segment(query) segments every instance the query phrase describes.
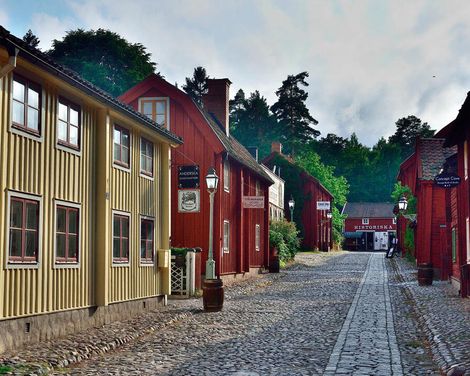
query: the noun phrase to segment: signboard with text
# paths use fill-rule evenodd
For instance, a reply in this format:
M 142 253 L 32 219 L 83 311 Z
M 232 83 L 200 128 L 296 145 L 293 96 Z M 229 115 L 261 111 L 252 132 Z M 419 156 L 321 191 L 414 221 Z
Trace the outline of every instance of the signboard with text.
M 243 196 L 243 208 L 254 209 L 264 209 L 264 197 L 262 196 Z
M 442 173 L 438 175 L 437 175 L 434 180 L 434 184 L 439 187 L 446 188 L 451 188 L 456 186 L 460 184 L 461 179 L 458 175 L 450 173 Z
M 178 190 L 178 212 L 183 213 L 196 213 L 200 211 L 200 190 Z
M 330 201 L 317 201 L 317 210 L 330 210 Z
M 189 189 L 199 188 L 199 165 L 191 165 L 189 166 L 178 166 L 178 188 L 182 188 Z

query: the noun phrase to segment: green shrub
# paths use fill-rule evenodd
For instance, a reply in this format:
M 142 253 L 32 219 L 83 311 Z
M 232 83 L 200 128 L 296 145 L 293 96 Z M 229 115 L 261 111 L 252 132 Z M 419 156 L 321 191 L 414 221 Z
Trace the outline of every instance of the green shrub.
M 415 231 L 407 226 L 405 233 L 404 240 L 405 255 L 408 260 L 410 261 L 414 261 L 415 259 L 414 250 L 415 252 L 414 232 Z
M 295 254 L 299 251 L 300 243 L 300 238 L 298 237 L 299 231 L 298 231 L 294 222 L 288 222 L 285 220 L 280 221 L 272 221 L 270 224 L 270 229 L 269 233 L 270 237 L 270 246 L 277 248 L 281 264 L 294 258 Z

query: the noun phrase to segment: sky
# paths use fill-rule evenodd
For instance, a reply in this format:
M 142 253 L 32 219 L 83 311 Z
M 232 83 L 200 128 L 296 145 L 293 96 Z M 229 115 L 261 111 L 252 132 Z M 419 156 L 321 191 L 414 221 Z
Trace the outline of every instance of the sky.
M 62 39 L 67 30 L 105 28 L 118 33 L 132 43 L 142 43 L 152 55 L 158 70 L 169 82 L 181 85 L 197 65 L 205 67 L 209 76 L 217 78 L 228 77 L 232 82 L 231 97 L 241 88 L 248 94 L 258 89 L 271 105 L 277 100 L 275 93 L 287 76 L 305 71 L 309 72 L 307 105 L 313 117 L 320 122 L 316 127 L 324 137 L 330 132 L 347 138 L 354 132 L 362 143 L 372 147 L 380 137 L 387 137 L 395 133 L 395 122 L 400 118 L 415 114 L 437 131 L 455 118 L 470 87 L 470 0 L 183 0 L 162 1 L 157 0 L 0 0 L 0 25 L 21 38 L 29 28 L 40 38 L 42 51 L 50 48 L 52 39 Z

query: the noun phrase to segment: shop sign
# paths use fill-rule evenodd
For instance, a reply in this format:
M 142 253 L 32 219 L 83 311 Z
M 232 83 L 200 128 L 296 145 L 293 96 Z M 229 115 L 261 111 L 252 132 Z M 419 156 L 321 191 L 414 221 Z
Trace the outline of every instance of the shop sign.
M 437 175 L 434 180 L 434 184 L 439 187 L 446 188 L 451 188 L 459 185 L 461 181 L 461 179 L 458 175 L 450 173 L 442 173 L 438 175 Z
M 356 225 L 355 227 L 354 225 L 354 230 L 393 230 L 393 227 L 390 225 Z
M 178 190 L 178 212 L 183 213 L 195 213 L 200 212 L 200 190 Z
M 192 165 L 190 166 L 178 166 L 178 188 L 190 189 L 199 188 L 199 165 Z
M 317 210 L 330 210 L 330 201 L 317 201 Z
M 264 197 L 262 196 L 243 196 L 243 208 L 256 209 L 264 209 Z

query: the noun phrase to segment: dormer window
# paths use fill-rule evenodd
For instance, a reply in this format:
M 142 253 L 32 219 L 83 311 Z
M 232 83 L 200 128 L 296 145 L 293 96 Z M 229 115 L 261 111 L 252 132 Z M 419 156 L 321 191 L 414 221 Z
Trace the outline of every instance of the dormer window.
M 153 98 L 139 98 L 139 111 L 149 118 L 157 123 L 161 127 L 169 129 L 169 99 L 164 97 L 157 97 Z

